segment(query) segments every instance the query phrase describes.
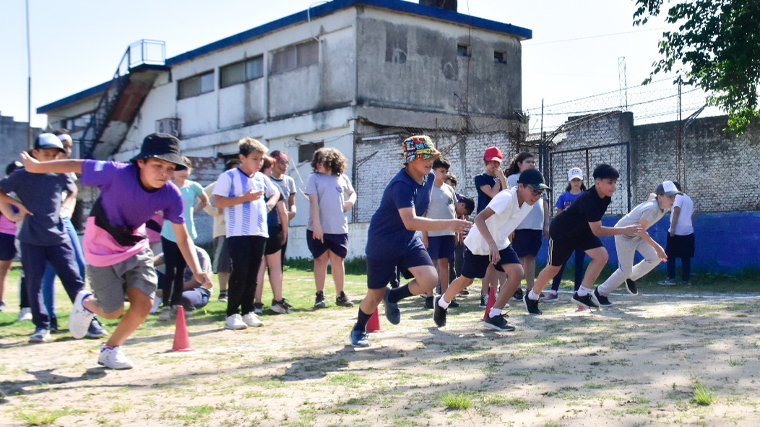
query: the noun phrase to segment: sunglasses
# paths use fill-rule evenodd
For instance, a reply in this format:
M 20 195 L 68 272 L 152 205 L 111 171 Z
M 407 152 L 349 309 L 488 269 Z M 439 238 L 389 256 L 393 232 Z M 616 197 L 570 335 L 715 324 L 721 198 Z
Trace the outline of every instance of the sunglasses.
M 544 190 L 545 189 L 539 189 L 530 184 L 526 184 L 526 187 L 530 189 L 532 192 L 534 196 L 539 196 L 543 194 Z

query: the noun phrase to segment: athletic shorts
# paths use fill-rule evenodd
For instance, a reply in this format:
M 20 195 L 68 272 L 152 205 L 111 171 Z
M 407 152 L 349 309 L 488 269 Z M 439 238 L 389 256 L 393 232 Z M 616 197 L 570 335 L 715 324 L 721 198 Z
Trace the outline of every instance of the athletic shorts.
M 451 235 L 446 235 L 444 236 L 436 236 L 428 237 L 428 251 L 431 259 L 435 260 L 440 259 L 454 259 L 455 240 L 455 236 Z
M 16 253 L 15 236 L 10 234 L 0 233 L 0 261 L 7 261 L 15 259 Z
M 107 313 L 111 313 L 123 308 L 126 292 L 129 288 L 136 288 L 153 299 L 157 288 L 157 277 L 153 262 L 153 252 L 147 248 L 122 262 L 106 267 L 87 266 L 87 272 L 92 290 L 102 309 Z
M 421 266 L 433 266 L 432 260 L 419 239 L 416 239 L 419 243 L 405 253 L 390 259 L 367 258 L 367 285 L 369 289 L 381 289 L 386 287 L 391 281 L 395 279 L 397 267 L 406 279 L 411 279 L 413 276 L 409 270 L 411 268 Z
M 526 229 L 520 229 L 514 231 L 514 237 L 511 243 L 519 258 L 530 256 L 536 256 L 541 248 L 542 242 L 542 230 Z
M 265 250 L 265 255 L 271 255 L 276 253 L 282 249 L 282 229 L 281 225 L 276 227 L 269 227 L 268 230 L 269 236 L 266 243 Z
M 213 270 L 214 274 L 223 273 L 227 273 L 231 272 L 231 260 L 226 236 L 219 236 L 213 239 L 213 249 L 214 253 Z
M 480 279 L 484 278 L 486 271 L 491 263 L 488 255 L 475 255 L 467 248 L 465 248 L 464 257 L 464 264 L 462 270 L 461 276 L 471 279 Z M 520 264 L 519 258 L 512 245 L 510 245 L 499 251 L 499 253 L 501 258 L 498 265 L 494 265 L 495 269 L 503 272 L 502 264 Z
M 314 239 L 312 231 L 307 229 L 307 245 L 314 259 L 319 257 L 329 250 L 341 258 L 345 258 L 347 256 L 348 246 L 348 234 L 323 234 L 323 238 L 324 242 Z
M 549 251 L 548 264 L 554 266 L 559 267 L 563 266 L 570 257 L 574 251 L 579 250 L 583 252 L 600 247 L 603 247 L 601 240 L 596 236 L 590 233 L 588 235 L 579 237 L 572 240 L 572 242 L 565 240 L 555 240 L 550 237 L 549 242 Z
M 672 236 L 668 235 L 666 250 L 667 257 L 680 258 L 693 258 L 695 254 L 695 237 L 693 233 L 688 235 L 676 235 Z

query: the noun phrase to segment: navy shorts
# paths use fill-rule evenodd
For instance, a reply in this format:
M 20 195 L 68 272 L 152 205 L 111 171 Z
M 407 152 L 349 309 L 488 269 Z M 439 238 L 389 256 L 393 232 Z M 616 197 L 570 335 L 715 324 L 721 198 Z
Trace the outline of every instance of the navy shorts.
M 269 227 L 268 230 L 269 237 L 268 237 L 265 248 L 265 255 L 271 255 L 276 253 L 282 249 L 282 226 L 277 226 L 275 227 Z
M 542 242 L 542 230 L 524 229 L 520 229 L 514 231 L 514 237 L 512 241 L 512 245 L 518 256 L 520 258 L 528 256 L 536 256 L 541 248 Z
M 307 229 L 307 246 L 312 254 L 313 258 L 317 258 L 329 250 L 341 258 L 345 258 L 347 256 L 348 246 L 348 234 L 323 234 L 323 238 L 324 242 L 313 238 L 313 232 Z
M 488 267 L 491 263 L 488 255 L 475 255 L 467 248 L 465 248 L 464 257 L 464 264 L 462 270 L 461 276 L 471 279 L 480 279 L 484 278 Z M 511 244 L 498 252 L 501 258 L 498 264 L 493 266 L 499 271 L 504 271 L 501 266 L 505 264 L 520 264 L 519 258 Z
M 433 266 L 433 262 L 421 243 L 417 246 L 395 258 L 387 259 L 371 258 L 367 256 L 367 285 L 369 289 L 381 289 L 387 286 L 396 276 L 396 269 L 398 268 L 407 280 L 413 277 L 409 270 L 411 268 L 421 266 Z
M 13 260 L 16 255 L 15 236 L 10 234 L 0 233 L 0 261 L 6 261 Z
M 435 260 L 440 259 L 454 259 L 455 241 L 455 236 L 451 235 L 445 236 L 436 236 L 428 237 L 428 251 L 431 259 Z
M 549 239 L 549 247 L 548 264 L 557 267 L 563 266 L 570 257 L 574 251 L 579 250 L 583 252 L 600 247 L 603 247 L 601 240 L 596 236 L 589 232 L 587 235 L 575 238 L 571 241 L 563 240 L 556 240 L 552 238 Z
M 193 311 L 197 309 L 201 308 L 207 305 L 210 297 L 210 291 L 202 287 L 198 287 L 193 289 L 187 290 L 182 293 L 182 303 L 186 311 Z

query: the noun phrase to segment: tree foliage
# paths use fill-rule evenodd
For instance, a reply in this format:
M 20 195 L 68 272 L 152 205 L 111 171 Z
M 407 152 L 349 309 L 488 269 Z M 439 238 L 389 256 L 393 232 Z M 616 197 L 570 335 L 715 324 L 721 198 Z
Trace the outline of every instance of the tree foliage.
M 758 105 L 758 88 L 760 84 L 760 0 L 634 0 L 638 7 L 634 15 L 634 25 L 645 25 L 649 19 L 660 15 L 667 3 L 666 23 L 679 25 L 678 31 L 664 32 L 659 44 L 659 52 L 663 57 L 653 64 L 653 70 L 648 81 L 656 74 L 675 72 L 685 84 L 699 86 L 708 93 L 708 102 L 725 110 L 729 115 L 729 127 L 738 134 L 744 133 L 751 122 L 760 118 L 760 109 Z

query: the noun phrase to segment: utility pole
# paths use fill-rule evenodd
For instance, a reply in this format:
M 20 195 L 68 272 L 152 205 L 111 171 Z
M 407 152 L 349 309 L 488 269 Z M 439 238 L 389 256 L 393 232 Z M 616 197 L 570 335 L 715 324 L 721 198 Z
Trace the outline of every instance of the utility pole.
M 622 111 L 627 111 L 628 107 L 627 98 L 627 73 L 625 57 L 618 57 L 619 88 L 620 92 L 620 106 Z
M 31 72 L 31 64 L 30 41 L 29 8 L 29 0 L 26 0 L 26 34 L 27 48 L 28 70 L 28 111 L 27 134 L 27 138 L 28 148 L 31 149 L 33 148 L 33 137 L 31 121 L 32 116 L 31 95 L 31 87 L 32 83 Z

